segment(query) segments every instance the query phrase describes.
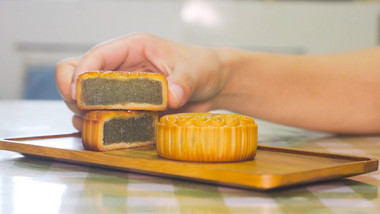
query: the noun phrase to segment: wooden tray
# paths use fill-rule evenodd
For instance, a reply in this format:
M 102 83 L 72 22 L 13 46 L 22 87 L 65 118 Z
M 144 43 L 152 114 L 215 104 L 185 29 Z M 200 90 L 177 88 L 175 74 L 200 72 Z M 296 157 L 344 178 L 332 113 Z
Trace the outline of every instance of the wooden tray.
M 314 152 L 295 149 L 266 146 L 258 146 L 256 159 L 252 161 L 225 163 L 198 163 L 167 160 L 157 156 L 154 146 L 141 148 L 103 152 L 84 151 L 79 133 L 72 134 L 18 138 L 0 139 L 0 149 L 18 152 L 23 154 L 70 162 L 134 172 L 209 183 L 248 189 L 265 190 L 314 182 L 318 181 L 335 179 L 378 170 L 378 160 L 374 158 Z

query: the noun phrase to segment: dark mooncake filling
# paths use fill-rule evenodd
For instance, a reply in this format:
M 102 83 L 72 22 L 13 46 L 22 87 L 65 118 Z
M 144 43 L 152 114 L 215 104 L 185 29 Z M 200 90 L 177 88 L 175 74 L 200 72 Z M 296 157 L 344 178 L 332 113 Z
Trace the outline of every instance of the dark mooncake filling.
M 124 104 L 133 102 L 138 103 L 145 103 L 159 105 L 163 103 L 162 87 L 161 82 L 147 79 L 138 79 L 120 80 L 97 78 L 90 78 L 82 81 L 82 89 L 81 98 L 83 102 L 87 105 L 101 105 Z
M 104 123 L 104 133 L 103 140 L 105 145 L 122 142 L 141 142 L 150 141 L 154 138 L 155 134 L 154 116 L 149 114 L 138 117 L 132 117 L 124 119 L 118 118 L 112 119 Z

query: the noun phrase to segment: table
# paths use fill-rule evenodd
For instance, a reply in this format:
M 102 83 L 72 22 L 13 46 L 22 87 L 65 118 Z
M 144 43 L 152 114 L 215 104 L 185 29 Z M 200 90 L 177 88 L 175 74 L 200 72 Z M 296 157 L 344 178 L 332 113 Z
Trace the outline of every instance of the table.
M 0 150 L 0 213 L 47 213 L 51 214 L 58 213 L 270 213 L 380 213 L 380 201 L 379 197 L 380 175 L 378 171 L 344 179 L 266 192 L 237 189 L 132 173 L 123 172 L 99 168 L 31 158 L 27 158 L 17 153 Z M 12 101 L 2 100 L 0 104 L 0 137 L 33 136 L 50 134 L 71 133 L 76 131 L 71 124 L 71 113 L 62 101 Z M 265 145 L 271 145 L 304 149 L 316 151 L 355 154 L 380 158 L 380 136 L 336 136 L 292 128 L 273 124 L 262 121 L 257 121 L 259 125 L 259 143 Z

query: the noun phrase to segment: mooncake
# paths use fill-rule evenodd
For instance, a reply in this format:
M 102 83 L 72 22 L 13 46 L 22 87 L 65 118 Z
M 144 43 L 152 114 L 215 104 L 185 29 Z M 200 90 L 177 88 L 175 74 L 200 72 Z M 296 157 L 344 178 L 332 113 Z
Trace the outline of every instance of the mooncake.
M 77 80 L 77 99 L 78 107 L 83 110 L 102 110 L 107 109 L 111 110 L 115 109 L 122 110 L 150 110 L 154 111 L 165 110 L 167 106 L 168 94 L 168 89 L 166 77 L 160 74 L 153 73 L 114 71 L 98 71 L 82 73 Z
M 157 125 L 157 152 L 160 157 L 176 160 L 204 162 L 226 162 L 250 160 L 254 159 L 257 149 L 257 125 L 253 119 L 247 116 L 235 114 L 194 113 L 181 113 L 179 114 L 174 114 L 161 117 Z
M 155 143 L 156 135 L 156 125 L 158 121 L 158 116 L 157 112 L 143 111 L 114 111 L 108 110 L 106 111 L 90 111 L 85 114 L 83 127 L 82 138 L 83 145 L 86 149 L 98 151 L 104 151 L 127 148 L 150 145 Z

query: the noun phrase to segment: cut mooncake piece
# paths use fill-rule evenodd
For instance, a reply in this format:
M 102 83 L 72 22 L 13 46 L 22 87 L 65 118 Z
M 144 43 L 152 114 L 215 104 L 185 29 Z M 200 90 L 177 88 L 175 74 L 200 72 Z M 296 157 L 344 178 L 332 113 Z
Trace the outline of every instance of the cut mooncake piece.
M 77 99 L 78 107 L 83 110 L 99 110 L 108 109 L 131 110 L 152 110 L 154 111 L 165 110 L 167 106 L 168 94 L 168 89 L 166 77 L 160 74 L 139 72 L 109 71 L 98 71 L 94 72 L 87 72 L 80 75 L 77 80 Z
M 90 111 L 85 114 L 83 128 L 82 137 L 83 145 L 86 149 L 98 151 L 103 151 L 135 147 L 150 145 L 155 143 L 156 133 L 156 125 L 158 121 L 158 115 L 156 112 L 134 111 Z
M 187 161 L 210 162 L 225 162 L 250 160 L 254 159 L 257 148 L 257 125 L 253 119 L 247 116 L 235 114 L 194 113 L 182 113 L 163 116 L 158 123 L 157 128 L 157 151 L 159 156 L 170 159 Z

